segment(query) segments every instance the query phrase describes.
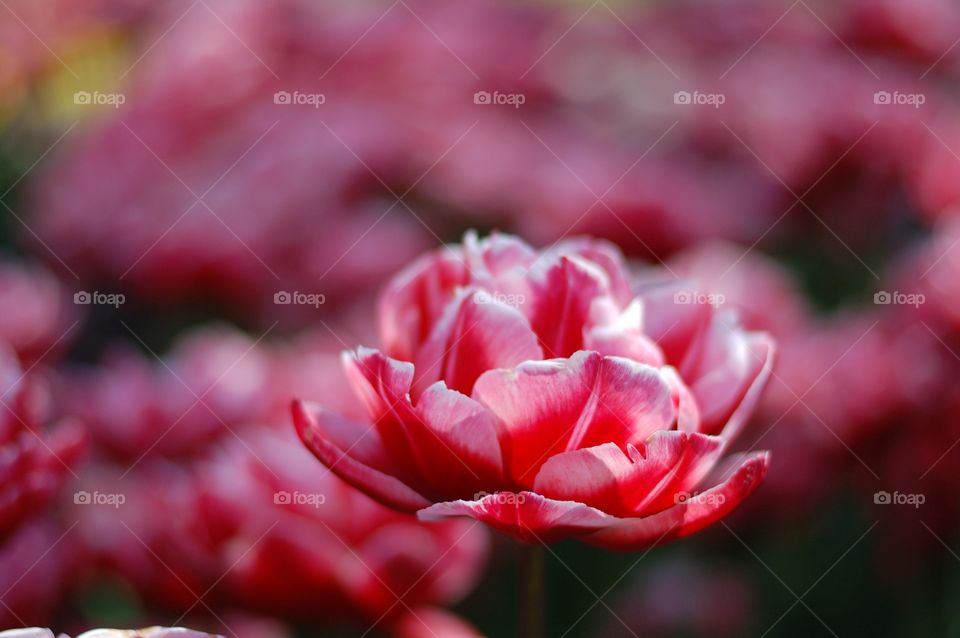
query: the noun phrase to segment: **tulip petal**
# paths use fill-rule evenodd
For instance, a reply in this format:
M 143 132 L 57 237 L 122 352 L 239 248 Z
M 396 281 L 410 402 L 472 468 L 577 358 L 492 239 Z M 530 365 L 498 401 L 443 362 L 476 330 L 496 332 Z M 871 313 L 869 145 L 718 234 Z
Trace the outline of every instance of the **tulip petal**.
M 663 366 L 664 358 L 658 346 L 643 333 L 642 303 L 636 299 L 621 312 L 615 304 L 613 298 L 602 298 L 594 301 L 591 308 L 590 326 L 584 332 L 584 349 L 596 351 L 605 356 L 619 356 L 655 366 Z
M 748 347 L 752 356 L 762 363 L 761 367 L 752 377 L 748 376 L 746 380 L 746 388 L 733 412 L 729 417 L 720 434 L 728 442 L 733 440 L 737 437 L 752 415 L 760 399 L 764 389 L 772 373 L 776 349 L 773 339 L 765 333 L 750 333 Z
M 632 296 L 632 287 L 628 277 L 629 271 L 619 248 L 611 242 L 585 237 L 564 239 L 552 249 L 547 251 L 546 256 L 553 253 L 566 254 L 573 254 L 588 260 L 603 269 L 609 281 L 610 290 L 621 304 L 627 304 Z
M 700 428 L 700 418 L 699 409 L 691 391 L 674 368 L 669 366 L 661 367 L 661 373 L 673 389 L 675 406 L 677 411 L 677 429 L 686 432 L 698 432 Z
M 690 497 L 668 509 L 647 517 L 618 519 L 606 528 L 579 538 L 584 542 L 608 549 L 623 551 L 633 551 L 692 534 L 719 520 L 728 514 L 758 486 L 766 473 L 769 461 L 768 453 L 762 452 L 747 457 L 738 468 L 727 480 L 704 492 Z
M 403 511 L 413 512 L 429 505 L 429 501 L 399 478 L 404 473 L 392 465 L 390 457 L 377 431 L 351 422 L 316 405 L 295 401 L 293 405 L 293 418 L 299 436 L 304 443 L 324 465 L 344 480 L 382 503 Z
M 437 324 L 416 358 L 416 376 L 414 384 L 414 397 L 438 380 L 444 380 L 448 387 L 466 394 L 470 393 L 477 378 L 486 370 L 512 367 L 524 361 L 542 359 L 543 355 L 536 336 L 520 311 L 487 292 L 474 289 L 462 290 Z
M 591 305 L 596 298 L 609 294 L 609 281 L 604 271 L 587 260 L 575 256 L 563 255 L 540 276 L 530 311 L 530 324 L 539 338 L 545 356 L 549 358 L 567 357 L 584 348 L 584 329 L 589 323 Z
M 384 355 L 379 351 L 367 348 L 359 348 L 354 352 L 343 352 L 342 360 L 345 371 L 357 394 L 367 407 L 372 420 L 383 441 L 385 447 L 402 467 L 412 472 L 417 466 L 415 458 L 415 445 L 408 432 L 406 424 L 416 419 L 410 397 L 410 389 L 414 375 L 414 368 L 411 363 L 398 361 Z
M 521 292 L 515 286 L 521 286 L 524 290 L 527 284 L 523 281 L 537 258 L 537 253 L 521 239 L 508 235 L 495 232 L 483 239 L 479 239 L 475 232 L 468 231 L 464 237 L 463 252 L 469 266 L 472 281 L 499 292 Z
M 563 539 L 604 528 L 618 519 L 581 503 L 554 500 L 532 492 L 498 492 L 473 501 L 461 500 L 438 503 L 418 512 L 418 517 L 424 520 L 441 520 L 445 518 L 465 516 L 476 519 L 508 535 L 531 544 L 552 543 Z
M 678 493 L 692 491 L 714 469 L 723 451 L 725 441 L 720 437 L 705 435 L 701 433 L 690 433 L 685 438 L 680 455 L 675 464 L 663 477 L 656 489 L 652 491 L 647 498 L 637 503 L 635 514 L 659 512 L 676 504 L 675 498 Z
M 578 352 L 569 359 L 525 363 L 512 370 L 490 370 L 479 378 L 474 389 L 474 398 L 484 404 L 498 417 L 508 476 L 519 485 L 531 486 L 540 467 L 549 457 L 568 450 L 614 442 L 622 446 L 640 443 L 656 430 L 671 429 L 675 418 L 672 388 L 655 368 L 617 357 L 603 357 L 593 352 Z
M 457 288 L 467 284 L 469 280 L 468 267 L 461 251 L 456 248 L 449 247 L 421 257 L 400 272 L 391 282 L 382 295 L 379 306 L 379 329 L 385 352 L 391 357 L 412 362 L 420 347 L 454 295 Z
M 693 282 L 681 280 L 651 282 L 642 286 L 639 296 L 643 303 L 644 311 L 644 331 L 661 349 L 668 363 L 678 367 L 686 358 L 692 346 L 708 328 L 715 311 L 714 306 L 704 303 L 698 303 L 694 295 L 696 288 Z
M 721 446 L 720 438 L 675 431 L 661 431 L 653 434 L 645 445 L 627 447 L 627 453 L 613 443 L 563 453 L 550 458 L 540 469 L 535 482 L 534 490 L 550 498 L 582 502 L 605 512 L 618 516 L 635 516 L 664 496 L 671 501 L 677 487 L 695 486 L 713 466 Z
M 474 284 L 498 293 L 529 296 L 529 286 L 524 277 L 537 257 L 535 251 L 522 241 L 514 237 L 495 233 L 485 239 L 478 239 L 475 233 L 467 232 L 462 246 L 448 246 L 421 257 L 395 277 L 382 295 L 379 307 L 380 331 L 385 351 L 390 357 L 408 361 L 415 360 L 420 349 L 456 294 L 457 289 Z
M 425 463 L 421 473 L 432 485 L 437 493 L 460 496 L 474 494 L 482 488 L 503 484 L 502 454 L 493 417 L 483 405 L 456 391 L 447 389 L 441 380 L 427 389 L 419 399 L 415 410 L 420 419 L 407 425 L 414 433 L 417 456 Z
M 726 436 L 731 437 L 737 434 L 749 416 L 770 373 L 772 362 L 773 349 L 771 340 L 764 334 L 744 333 L 736 326 L 730 325 L 718 314 L 712 322 L 709 330 L 703 334 L 701 346 L 692 350 L 688 358 L 682 365 L 681 370 L 701 410 L 701 431 L 713 434 L 719 433 L 736 412 L 739 418 Z M 751 399 L 743 410 L 737 410 L 749 395 Z

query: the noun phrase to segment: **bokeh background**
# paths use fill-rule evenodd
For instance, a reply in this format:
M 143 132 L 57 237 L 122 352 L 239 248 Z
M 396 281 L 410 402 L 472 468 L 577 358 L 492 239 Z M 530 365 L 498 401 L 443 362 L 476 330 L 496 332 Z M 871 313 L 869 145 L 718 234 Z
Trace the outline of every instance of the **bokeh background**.
M 644 553 L 620 555 L 566 543 L 550 548 L 548 616 L 551 636 L 960 636 L 960 152 L 960 5 L 950 0 L 496 1 L 0 0 L 0 479 L 0 625 L 74 628 L 180 623 L 243 638 L 310 636 L 456 636 L 465 621 L 489 636 L 512 636 L 516 613 L 515 548 L 469 524 L 426 526 L 384 509 L 335 480 L 296 443 L 286 410 L 295 395 L 355 410 L 339 370 L 338 351 L 375 340 L 375 294 L 390 276 L 422 251 L 460 238 L 466 229 L 508 231 L 540 246 L 581 233 L 607 238 L 634 260 L 698 282 L 753 329 L 769 330 L 780 342 L 776 372 L 741 447 L 773 450 L 766 484 L 732 517 L 696 537 Z

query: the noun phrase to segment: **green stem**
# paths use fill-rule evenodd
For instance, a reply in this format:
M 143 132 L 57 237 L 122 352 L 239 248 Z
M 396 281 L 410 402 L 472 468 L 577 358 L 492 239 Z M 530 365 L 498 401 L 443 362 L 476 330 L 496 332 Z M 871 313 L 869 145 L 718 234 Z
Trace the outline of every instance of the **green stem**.
M 545 638 L 546 634 L 545 627 L 545 554 L 544 547 L 540 545 L 533 545 L 521 544 L 519 548 L 519 560 L 518 564 L 520 593 L 520 607 L 519 612 L 520 630 L 518 635 L 524 638 Z

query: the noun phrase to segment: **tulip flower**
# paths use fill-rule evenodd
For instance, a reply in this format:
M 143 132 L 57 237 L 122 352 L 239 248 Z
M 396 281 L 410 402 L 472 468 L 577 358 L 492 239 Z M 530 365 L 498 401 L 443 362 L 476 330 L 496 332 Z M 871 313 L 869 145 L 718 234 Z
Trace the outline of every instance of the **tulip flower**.
M 68 418 L 53 422 L 49 428 L 45 427 L 50 420 L 51 400 L 44 376 L 35 370 L 23 370 L 13 352 L 0 341 L 0 449 L 4 450 L 0 458 L 0 541 L 54 498 L 70 473 L 70 467 L 77 462 L 85 449 L 86 439 L 83 429 L 77 421 Z
M 498 236 L 482 241 L 469 234 L 464 245 L 426 256 L 394 279 L 382 301 L 380 318 L 385 351 L 362 348 L 344 355 L 345 370 L 370 410 L 372 426 L 353 422 L 314 404 L 294 404 L 294 421 L 305 444 L 338 475 L 383 503 L 430 519 L 467 515 L 530 544 L 573 537 L 607 548 L 635 549 L 697 531 L 724 516 L 755 488 L 768 467 L 766 453 L 741 457 L 719 483 L 706 480 L 753 405 L 768 372 L 772 348 L 767 336 L 743 332 L 711 308 L 677 289 L 665 305 L 663 288 L 633 297 L 628 271 L 613 248 L 598 242 L 567 243 L 539 254 L 512 237 Z M 648 318 L 654 332 L 643 330 L 646 309 L 661 316 Z
M 540 253 L 514 237 L 495 235 L 482 241 L 468 233 L 463 244 L 426 255 L 393 279 L 383 296 L 379 315 L 383 350 L 360 348 L 342 355 L 346 373 L 369 410 L 371 423 L 359 423 L 316 404 L 294 401 L 293 420 L 304 444 L 337 475 L 382 503 L 428 520 L 469 516 L 525 543 L 536 545 L 572 538 L 609 549 L 634 550 L 691 534 L 721 519 L 757 487 L 768 467 L 765 451 L 724 458 L 724 453 L 754 407 L 770 369 L 773 347 L 767 335 L 743 331 L 698 291 L 680 282 L 657 282 L 652 273 L 635 282 L 618 252 L 608 244 L 586 240 L 564 242 Z

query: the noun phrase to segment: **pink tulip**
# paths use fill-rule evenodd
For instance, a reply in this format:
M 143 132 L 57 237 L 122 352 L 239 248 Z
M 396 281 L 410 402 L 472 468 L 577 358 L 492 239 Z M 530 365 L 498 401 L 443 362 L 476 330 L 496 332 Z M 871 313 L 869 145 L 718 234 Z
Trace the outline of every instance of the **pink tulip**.
M 773 347 L 766 335 L 744 332 L 728 317 L 700 299 L 701 293 L 681 282 L 645 282 L 636 293 L 620 254 L 606 243 L 583 240 L 564 242 L 540 253 L 511 236 L 498 235 L 482 240 L 469 233 L 462 244 L 427 254 L 394 278 L 382 298 L 379 315 L 384 351 L 361 348 L 343 355 L 345 372 L 369 410 L 373 425 L 358 423 L 312 403 L 295 402 L 292 413 L 300 436 L 317 458 L 345 480 L 384 503 L 428 520 L 467 515 L 528 543 L 550 542 L 572 537 L 603 547 L 630 550 L 690 534 L 724 517 L 758 485 L 769 465 L 766 452 L 720 460 L 753 408 L 769 372 Z
M 212 440 L 243 422 L 255 421 L 277 411 L 271 400 L 274 357 L 268 348 L 233 328 L 217 326 L 194 330 L 177 339 L 170 351 L 159 359 L 130 349 L 115 348 L 109 352 L 101 365 L 68 375 L 61 392 L 69 410 L 80 417 L 89 427 L 98 445 L 113 457 L 132 462 L 148 452 L 178 456 L 190 456 Z
M 71 293 L 47 271 L 37 266 L 5 261 L 0 261 L 0 305 L 4 310 L 0 317 L 0 339 L 5 341 L 26 361 L 32 361 L 62 349 L 78 331 L 72 324 L 76 313 L 71 301 Z
M 49 503 L 71 473 L 71 466 L 77 462 L 84 451 L 86 438 L 82 426 L 73 419 L 54 420 L 52 401 L 43 373 L 35 369 L 24 371 L 14 354 L 0 342 L 0 448 L 3 452 L 0 456 L 0 540 L 25 520 Z

